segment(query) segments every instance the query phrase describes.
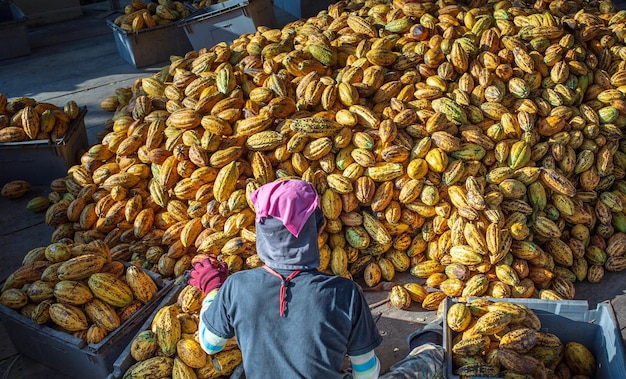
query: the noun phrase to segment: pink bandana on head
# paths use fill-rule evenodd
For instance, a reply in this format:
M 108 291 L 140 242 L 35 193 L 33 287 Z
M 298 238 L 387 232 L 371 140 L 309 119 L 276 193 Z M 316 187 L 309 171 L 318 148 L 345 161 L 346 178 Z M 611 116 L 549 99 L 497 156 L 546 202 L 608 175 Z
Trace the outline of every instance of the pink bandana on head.
M 319 199 L 317 193 L 311 184 L 304 181 L 291 179 L 268 183 L 262 186 L 251 194 L 250 197 L 255 208 L 256 214 L 256 221 L 259 222 L 263 219 L 270 216 L 274 218 L 279 219 L 292 234 L 297 237 L 308 219 L 319 205 Z

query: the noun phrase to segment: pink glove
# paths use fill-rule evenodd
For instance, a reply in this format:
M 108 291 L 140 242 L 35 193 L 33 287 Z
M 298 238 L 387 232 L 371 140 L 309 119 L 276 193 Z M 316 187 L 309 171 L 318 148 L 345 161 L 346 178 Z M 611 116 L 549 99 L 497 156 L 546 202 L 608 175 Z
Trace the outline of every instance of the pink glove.
M 202 290 L 206 294 L 217 288 L 220 288 L 228 276 L 228 267 L 226 263 L 220 262 L 213 258 L 207 258 L 195 263 L 192 270 L 190 272 L 190 278 L 188 283 Z

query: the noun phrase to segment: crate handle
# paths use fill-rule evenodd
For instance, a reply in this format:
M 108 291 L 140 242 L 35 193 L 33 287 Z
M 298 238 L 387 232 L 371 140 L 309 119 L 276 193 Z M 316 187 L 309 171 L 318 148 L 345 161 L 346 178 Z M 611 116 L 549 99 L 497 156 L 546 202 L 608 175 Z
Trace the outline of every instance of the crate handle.
M 222 28 L 227 28 L 233 25 L 234 24 L 231 23 L 227 24 L 221 25 Z

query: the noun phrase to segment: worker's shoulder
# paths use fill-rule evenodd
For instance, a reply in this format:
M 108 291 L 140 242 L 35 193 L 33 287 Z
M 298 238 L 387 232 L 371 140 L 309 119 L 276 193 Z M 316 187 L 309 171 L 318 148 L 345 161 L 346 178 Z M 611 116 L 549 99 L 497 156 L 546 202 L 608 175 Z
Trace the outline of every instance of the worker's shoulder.
M 229 278 L 236 278 L 239 280 L 243 278 L 250 277 L 259 276 L 257 275 L 262 275 L 262 272 L 265 271 L 260 268 L 251 268 L 253 269 L 242 270 L 229 274 Z
M 308 282 L 310 285 L 317 286 L 337 287 L 352 290 L 357 290 L 361 288 L 353 281 L 346 278 L 312 269 L 313 270 L 303 270 L 291 281 L 298 282 Z M 260 268 L 239 271 L 231 275 L 231 281 L 233 282 L 246 283 L 250 281 L 259 282 L 261 278 L 266 278 L 267 273 L 268 272 Z M 291 271 L 278 270 L 278 272 L 284 276 L 288 276 Z M 275 282 L 279 284 L 280 280 Z
M 323 282 L 328 284 L 334 286 L 344 287 L 350 289 L 359 289 L 358 284 L 352 280 L 339 276 L 322 272 L 316 271 L 310 271 L 311 275 L 313 275 L 315 281 Z

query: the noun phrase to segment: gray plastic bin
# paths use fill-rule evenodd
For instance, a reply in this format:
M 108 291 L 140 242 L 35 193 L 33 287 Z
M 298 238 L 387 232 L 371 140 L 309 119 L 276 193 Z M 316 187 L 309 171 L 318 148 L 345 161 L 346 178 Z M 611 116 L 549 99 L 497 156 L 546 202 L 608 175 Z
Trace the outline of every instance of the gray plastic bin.
M 137 68 L 144 67 L 160 63 L 168 63 L 169 59 L 171 55 L 178 55 L 183 56 L 193 49 L 182 29 L 175 23 L 140 30 L 136 32 L 128 32 L 116 25 L 110 20 L 106 21 L 112 30 L 118 51 L 123 60 Z
M 213 5 L 210 7 L 197 10 L 178 23 L 184 30 L 194 50 L 198 50 L 202 48 L 210 48 L 220 42 L 231 42 L 244 34 L 255 33 L 258 26 L 276 27 L 277 24 L 272 5 L 271 0 L 262 0 L 246 1 L 233 0 Z
M 530 299 L 498 299 L 490 298 L 494 301 L 503 301 L 521 304 L 533 309 L 541 321 L 541 331 L 552 333 L 558 336 L 563 343 L 575 341 L 584 344 L 594 355 L 597 363 L 596 378 L 621 378 L 626 371 L 624 342 L 611 304 L 607 301 L 598 304 L 596 309 L 588 309 L 588 302 L 580 300 L 567 300 L 561 301 Z M 452 341 L 457 333 L 447 327 L 446 317 L 444 316 L 444 345 L 446 358 L 445 376 L 449 379 L 456 379 L 460 378 L 453 371 L 453 364 L 451 359 Z M 444 306 L 444 315 L 445 315 L 454 301 L 448 298 Z

